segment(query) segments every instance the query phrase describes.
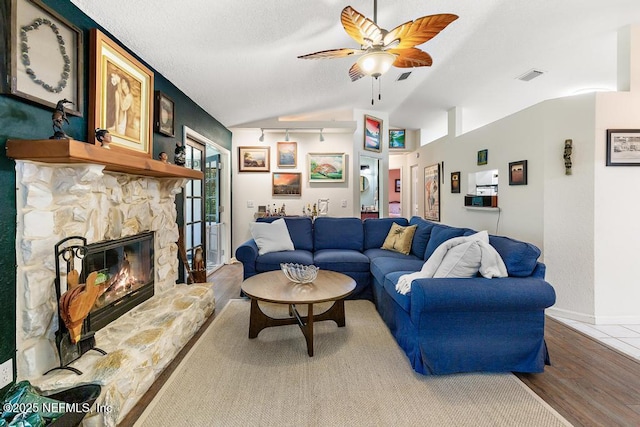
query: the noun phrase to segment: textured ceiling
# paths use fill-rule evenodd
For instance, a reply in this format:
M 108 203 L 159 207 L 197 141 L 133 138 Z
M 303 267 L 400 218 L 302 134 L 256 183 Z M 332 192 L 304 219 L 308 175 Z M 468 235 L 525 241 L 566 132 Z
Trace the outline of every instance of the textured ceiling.
M 440 13 L 453 13 L 461 16 L 433 39 L 419 46 L 433 57 L 433 66 L 409 70 L 393 68 L 381 78 L 382 101 L 371 107 L 372 82 L 369 77 L 350 82 L 348 71 L 355 58 L 300 60 L 296 56 L 327 49 L 358 46 L 345 32 L 339 21 L 341 10 L 348 5 L 373 19 L 373 0 L 233 0 L 136 0 L 70 0 L 228 128 L 242 127 L 255 122 L 281 118 L 300 120 L 341 120 L 352 108 L 388 111 L 392 127 L 422 130 L 436 138 L 446 132 L 446 111 L 454 107 L 461 109 L 465 132 L 544 100 L 574 94 L 578 91 L 616 88 L 616 39 L 618 30 L 627 25 L 640 24 L 640 0 L 429 0 L 378 0 L 378 25 L 389 30 L 402 23 L 422 16 Z M 545 71 L 544 75 L 526 83 L 515 78 L 533 68 Z M 397 77 L 404 71 L 414 71 L 406 81 L 397 82 Z

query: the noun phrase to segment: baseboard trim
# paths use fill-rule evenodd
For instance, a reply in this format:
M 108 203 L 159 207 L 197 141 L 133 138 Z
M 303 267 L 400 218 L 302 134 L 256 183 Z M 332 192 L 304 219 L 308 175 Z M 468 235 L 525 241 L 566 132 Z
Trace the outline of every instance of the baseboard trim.
M 614 325 L 627 324 L 631 325 L 640 324 L 640 316 L 597 316 L 553 307 L 546 310 L 546 314 L 550 316 L 573 320 L 595 325 Z

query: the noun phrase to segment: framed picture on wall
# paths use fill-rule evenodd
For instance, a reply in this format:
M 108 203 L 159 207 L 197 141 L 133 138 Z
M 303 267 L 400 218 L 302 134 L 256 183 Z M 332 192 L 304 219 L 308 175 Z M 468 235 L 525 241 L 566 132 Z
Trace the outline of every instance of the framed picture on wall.
M 285 172 L 274 172 L 272 175 L 272 196 L 300 196 L 301 194 L 302 174 L 298 172 L 297 173 Z
M 393 129 L 389 131 L 389 149 L 406 149 L 405 134 L 405 129 Z
M 94 141 L 94 129 L 99 128 L 108 129 L 112 139 L 111 148 L 126 150 L 128 153 L 151 157 L 152 153 L 153 105 L 154 87 L 153 72 L 119 45 L 97 29 L 91 29 L 91 47 L 89 129 L 89 140 Z
M 606 131 L 607 139 L 607 143 L 606 166 L 640 166 L 640 130 L 636 129 L 625 130 L 617 129 L 609 129 Z
M 440 163 L 425 167 L 424 172 L 425 203 L 425 210 L 424 219 L 435 221 L 440 221 Z
M 245 146 L 243 147 L 238 147 L 238 161 L 239 163 L 238 172 L 270 172 L 270 147 L 256 146 Z
M 459 172 L 452 172 L 451 175 L 451 193 L 460 193 L 460 180 L 461 172 L 457 171 Z
M 477 152 L 477 165 L 486 165 L 488 162 L 488 149 L 484 149 Z
M 277 142 L 277 166 L 281 168 L 295 168 L 297 165 L 297 142 Z
M 308 169 L 309 182 L 345 182 L 346 160 L 346 153 L 309 153 L 307 157 L 307 171 Z
M 365 115 L 364 138 L 364 150 L 379 152 L 381 151 L 382 124 L 382 120 L 369 115 Z
M 174 117 L 175 109 L 173 100 L 160 91 L 156 91 L 155 94 L 154 123 L 154 130 L 157 132 L 166 136 L 173 137 L 175 134 Z
M 520 160 L 522 161 L 512 162 L 509 163 L 509 185 L 527 185 L 527 160 Z
M 1 14 L 0 31 L 4 46 L 9 47 L 1 54 L 3 66 L 0 70 L 0 88 L 4 92 L 49 108 L 55 108 L 58 101 L 65 99 L 71 102 L 65 105 L 66 113 L 82 117 L 84 108 L 83 95 L 83 58 L 84 52 L 82 31 L 63 18 L 39 0 L 6 0 L 5 14 Z
M 400 191 L 401 193 L 401 180 L 399 179 L 395 179 L 395 192 L 399 193 Z

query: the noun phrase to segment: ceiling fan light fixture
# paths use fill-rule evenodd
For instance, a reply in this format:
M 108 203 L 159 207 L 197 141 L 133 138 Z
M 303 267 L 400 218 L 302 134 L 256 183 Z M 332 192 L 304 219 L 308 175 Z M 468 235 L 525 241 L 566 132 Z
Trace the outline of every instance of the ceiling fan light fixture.
M 361 70 L 367 75 L 377 78 L 387 72 L 395 61 L 396 57 L 394 54 L 380 50 L 375 50 L 360 57 L 357 62 Z

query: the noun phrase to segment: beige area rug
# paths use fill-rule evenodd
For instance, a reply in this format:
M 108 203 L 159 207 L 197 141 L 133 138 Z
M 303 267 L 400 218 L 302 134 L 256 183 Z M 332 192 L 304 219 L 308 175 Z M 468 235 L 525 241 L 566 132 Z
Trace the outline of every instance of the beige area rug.
M 297 325 L 274 327 L 263 330 L 256 339 L 248 340 L 249 302 L 245 300 L 232 300 L 217 316 L 135 424 L 139 426 L 436 426 L 563 426 L 571 425 L 511 374 L 469 374 L 429 377 L 415 373 L 371 303 L 367 301 L 346 301 L 346 327 L 339 329 L 333 321 L 315 323 L 315 356 L 308 357 L 304 338 Z M 286 317 L 286 305 L 268 305 L 264 311 Z

